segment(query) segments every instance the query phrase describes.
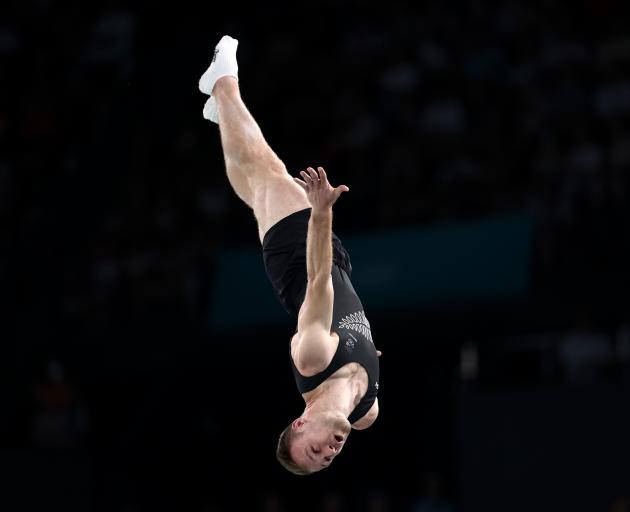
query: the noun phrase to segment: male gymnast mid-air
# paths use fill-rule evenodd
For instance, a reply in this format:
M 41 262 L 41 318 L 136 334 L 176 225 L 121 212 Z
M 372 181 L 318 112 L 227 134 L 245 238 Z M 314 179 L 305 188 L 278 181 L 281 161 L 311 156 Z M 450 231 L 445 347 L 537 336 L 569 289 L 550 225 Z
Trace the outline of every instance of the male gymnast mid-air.
M 216 46 L 211 64 L 199 81 L 199 89 L 209 96 L 203 111 L 204 117 L 218 124 L 228 180 L 236 193 L 253 211 L 256 218 L 266 272 L 280 301 L 289 312 L 297 315 L 297 329 L 290 341 L 290 359 L 297 386 L 305 402 L 304 412 L 280 434 L 277 450 L 277 459 L 290 472 L 301 475 L 313 473 L 329 466 L 342 449 L 352 428 L 360 430 L 370 427 L 378 416 L 379 361 L 363 306 L 350 281 L 352 269 L 348 253 L 332 230 L 332 206 L 348 187 L 331 185 L 323 168 L 308 168 L 295 178 L 291 177 L 283 163 L 268 145 L 258 125 L 242 101 L 239 87 L 236 54 L 238 41 L 225 35 Z

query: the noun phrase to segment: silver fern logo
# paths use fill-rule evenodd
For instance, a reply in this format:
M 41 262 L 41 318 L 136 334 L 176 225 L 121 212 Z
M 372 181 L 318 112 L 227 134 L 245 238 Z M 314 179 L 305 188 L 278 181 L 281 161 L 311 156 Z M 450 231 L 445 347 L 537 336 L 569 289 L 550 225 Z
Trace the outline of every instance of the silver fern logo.
M 366 317 L 364 311 L 360 311 L 346 316 L 341 319 L 338 327 L 352 330 L 361 334 L 365 337 L 371 342 L 373 342 L 371 332 L 370 326 L 369 322 Z

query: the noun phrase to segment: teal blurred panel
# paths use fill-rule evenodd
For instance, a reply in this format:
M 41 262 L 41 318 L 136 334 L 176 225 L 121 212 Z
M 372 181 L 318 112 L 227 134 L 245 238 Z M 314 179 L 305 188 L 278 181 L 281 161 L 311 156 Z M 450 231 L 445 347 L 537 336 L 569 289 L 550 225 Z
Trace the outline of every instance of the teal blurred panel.
M 367 311 L 388 310 L 451 302 L 462 302 L 520 296 L 526 292 L 530 277 L 530 259 L 534 227 L 533 219 L 524 215 L 513 215 L 470 222 L 446 223 L 429 227 L 400 229 L 357 235 L 340 236 L 350 254 L 353 266 L 353 283 Z M 260 249 L 228 249 L 220 252 L 216 261 L 214 290 L 210 316 L 210 326 L 216 329 L 285 324 L 294 325 L 294 319 L 286 313 L 274 295 L 265 273 Z
M 534 224 L 530 217 L 521 214 L 464 223 L 447 223 L 436 226 L 421 228 L 409 228 L 375 234 L 344 237 L 343 242 L 351 255 L 353 266 L 353 282 L 367 310 L 382 309 L 388 310 L 402 306 L 442 303 L 452 301 L 468 301 L 518 296 L 526 292 L 530 276 L 530 260 Z
M 225 330 L 229 328 L 239 329 L 243 327 L 287 324 L 294 324 L 293 320 L 276 298 L 265 272 L 261 249 L 245 249 L 223 249 L 218 254 L 215 263 L 213 292 L 210 307 L 210 327 L 216 330 Z

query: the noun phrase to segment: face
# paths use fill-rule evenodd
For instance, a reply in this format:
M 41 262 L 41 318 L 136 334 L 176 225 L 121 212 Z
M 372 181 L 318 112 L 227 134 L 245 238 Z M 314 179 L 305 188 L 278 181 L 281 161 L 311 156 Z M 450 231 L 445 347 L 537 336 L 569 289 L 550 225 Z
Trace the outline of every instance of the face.
M 292 425 L 297 434 L 292 441 L 291 450 L 291 456 L 294 462 L 309 471 L 314 472 L 329 466 L 342 449 L 351 430 L 351 426 L 346 417 L 340 414 L 328 413 L 320 413 L 307 418 L 300 418 L 294 421 Z

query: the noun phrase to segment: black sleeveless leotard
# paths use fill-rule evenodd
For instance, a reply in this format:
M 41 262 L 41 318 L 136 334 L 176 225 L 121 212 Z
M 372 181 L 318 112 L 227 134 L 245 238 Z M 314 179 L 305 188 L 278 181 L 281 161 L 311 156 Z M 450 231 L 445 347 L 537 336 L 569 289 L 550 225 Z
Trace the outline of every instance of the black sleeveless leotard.
M 332 279 L 334 292 L 333 315 L 331 330 L 339 335 L 339 344 L 330 364 L 325 370 L 311 377 L 301 376 L 290 357 L 291 364 L 299 393 L 305 393 L 314 389 L 340 368 L 348 363 L 355 362 L 364 368 L 368 377 L 368 389 L 348 418 L 350 423 L 354 423 L 369 411 L 376 399 L 379 385 L 379 363 L 369 324 L 360 300 L 355 291 L 350 280 L 352 269 L 349 256 L 338 237 L 332 234 L 333 254 Z M 266 270 L 279 300 L 290 313 L 297 315 L 304 299 L 307 281 L 306 264 L 306 238 L 310 213 L 310 208 L 295 213 L 281 220 L 266 233 L 263 242 L 263 254 Z

